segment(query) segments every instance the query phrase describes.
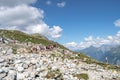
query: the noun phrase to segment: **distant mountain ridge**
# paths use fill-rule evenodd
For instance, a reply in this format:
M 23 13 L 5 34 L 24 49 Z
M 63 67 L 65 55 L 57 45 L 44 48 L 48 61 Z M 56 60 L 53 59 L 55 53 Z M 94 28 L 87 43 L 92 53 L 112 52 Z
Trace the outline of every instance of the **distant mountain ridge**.
M 101 61 L 105 62 L 105 58 L 107 57 L 108 59 L 108 63 L 116 65 L 120 65 L 120 46 L 116 46 L 118 47 L 114 47 L 110 49 L 110 50 L 105 53 L 106 54 L 101 57 Z
M 103 45 L 99 47 L 97 47 L 91 46 L 85 49 L 79 51 L 82 52 L 87 55 L 99 61 L 106 62 L 106 58 L 108 58 L 108 63 L 116 65 L 120 65 L 120 45 Z

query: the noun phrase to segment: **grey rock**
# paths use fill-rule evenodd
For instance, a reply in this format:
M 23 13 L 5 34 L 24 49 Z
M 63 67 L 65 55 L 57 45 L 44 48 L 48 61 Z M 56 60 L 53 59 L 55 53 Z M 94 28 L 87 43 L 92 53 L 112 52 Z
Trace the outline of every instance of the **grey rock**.
M 3 73 L 5 71 L 2 69 L 0 69 L 0 73 Z
M 1 79 L 7 76 L 8 75 L 4 72 L 2 73 L 0 73 L 0 79 Z
M 15 64 L 19 64 L 23 62 L 22 60 L 17 60 L 16 59 Z
M 24 70 L 24 68 L 22 67 L 18 67 L 17 70 L 19 72 L 23 72 Z
M 13 70 L 9 70 L 9 72 L 7 76 L 4 78 L 7 80 L 17 80 L 16 77 L 17 79 L 17 75 L 15 71 Z
M 23 73 L 25 77 L 26 78 L 30 77 L 30 73 L 29 72 L 25 72 Z
M 21 66 L 25 69 L 27 69 L 29 66 L 30 65 L 24 64 Z
M 2 58 L 0 58 L 0 63 L 4 62 L 5 60 Z
M 17 80 L 24 80 L 25 76 L 23 73 L 17 73 Z

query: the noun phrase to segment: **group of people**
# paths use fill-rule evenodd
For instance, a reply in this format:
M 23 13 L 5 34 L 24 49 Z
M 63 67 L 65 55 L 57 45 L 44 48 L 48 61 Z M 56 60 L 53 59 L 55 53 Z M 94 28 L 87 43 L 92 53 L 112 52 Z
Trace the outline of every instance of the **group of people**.
M 39 44 L 34 44 L 30 42 L 26 42 L 28 43 L 26 44 L 28 47 L 31 46 L 31 52 L 35 52 L 44 51 L 52 51 L 56 46 L 56 44 L 54 44 L 46 45 L 46 46 L 41 44 L 37 45 Z M 1 37 L 1 41 L 2 43 L 6 43 L 7 40 L 7 42 L 9 41 L 3 37 Z M 11 42 L 14 44 L 16 44 L 17 43 L 15 39 L 14 39 L 8 42 Z
M 52 51 L 56 46 L 56 44 L 53 44 L 45 46 L 40 44 L 38 47 L 37 45 L 32 47 L 31 50 L 31 52 L 35 51 L 33 52 L 44 51 Z

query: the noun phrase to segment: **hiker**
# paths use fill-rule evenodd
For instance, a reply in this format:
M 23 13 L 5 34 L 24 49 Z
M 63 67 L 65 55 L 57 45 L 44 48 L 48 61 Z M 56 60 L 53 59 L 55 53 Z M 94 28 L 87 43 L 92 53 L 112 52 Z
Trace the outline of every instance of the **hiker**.
M 36 53 L 37 51 L 37 46 L 34 46 L 33 49 Z
M 40 44 L 39 49 L 41 52 L 42 50 L 42 46 Z
M 14 44 L 16 44 L 16 40 L 14 38 L 13 43 Z
M 2 43 L 5 43 L 5 39 L 6 38 L 2 37 Z
M 51 45 L 49 46 L 50 50 L 53 50 L 54 46 L 53 48 L 53 45 Z
M 54 44 L 53 46 L 55 49 L 56 45 L 56 44 Z
M 29 44 L 27 41 L 26 45 L 28 46 Z
M 108 58 L 106 56 L 105 61 L 106 59 L 106 63 L 108 63 Z
M 33 48 L 31 46 L 30 52 L 31 50 L 31 54 L 33 52 Z
M 63 48 L 62 53 L 65 54 L 65 50 Z
M 46 45 L 46 50 L 49 50 L 50 49 L 49 44 L 47 47 Z

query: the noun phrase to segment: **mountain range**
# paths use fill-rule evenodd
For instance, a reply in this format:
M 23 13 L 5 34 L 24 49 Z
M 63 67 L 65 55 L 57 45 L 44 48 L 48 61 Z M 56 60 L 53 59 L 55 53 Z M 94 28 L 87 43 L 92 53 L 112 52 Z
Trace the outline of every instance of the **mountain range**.
M 106 62 L 106 58 L 107 60 L 107 62 L 111 64 L 118 65 L 120 65 L 120 45 L 103 45 L 99 47 L 97 47 L 91 46 L 82 50 L 79 51 L 97 60 L 102 62 Z

